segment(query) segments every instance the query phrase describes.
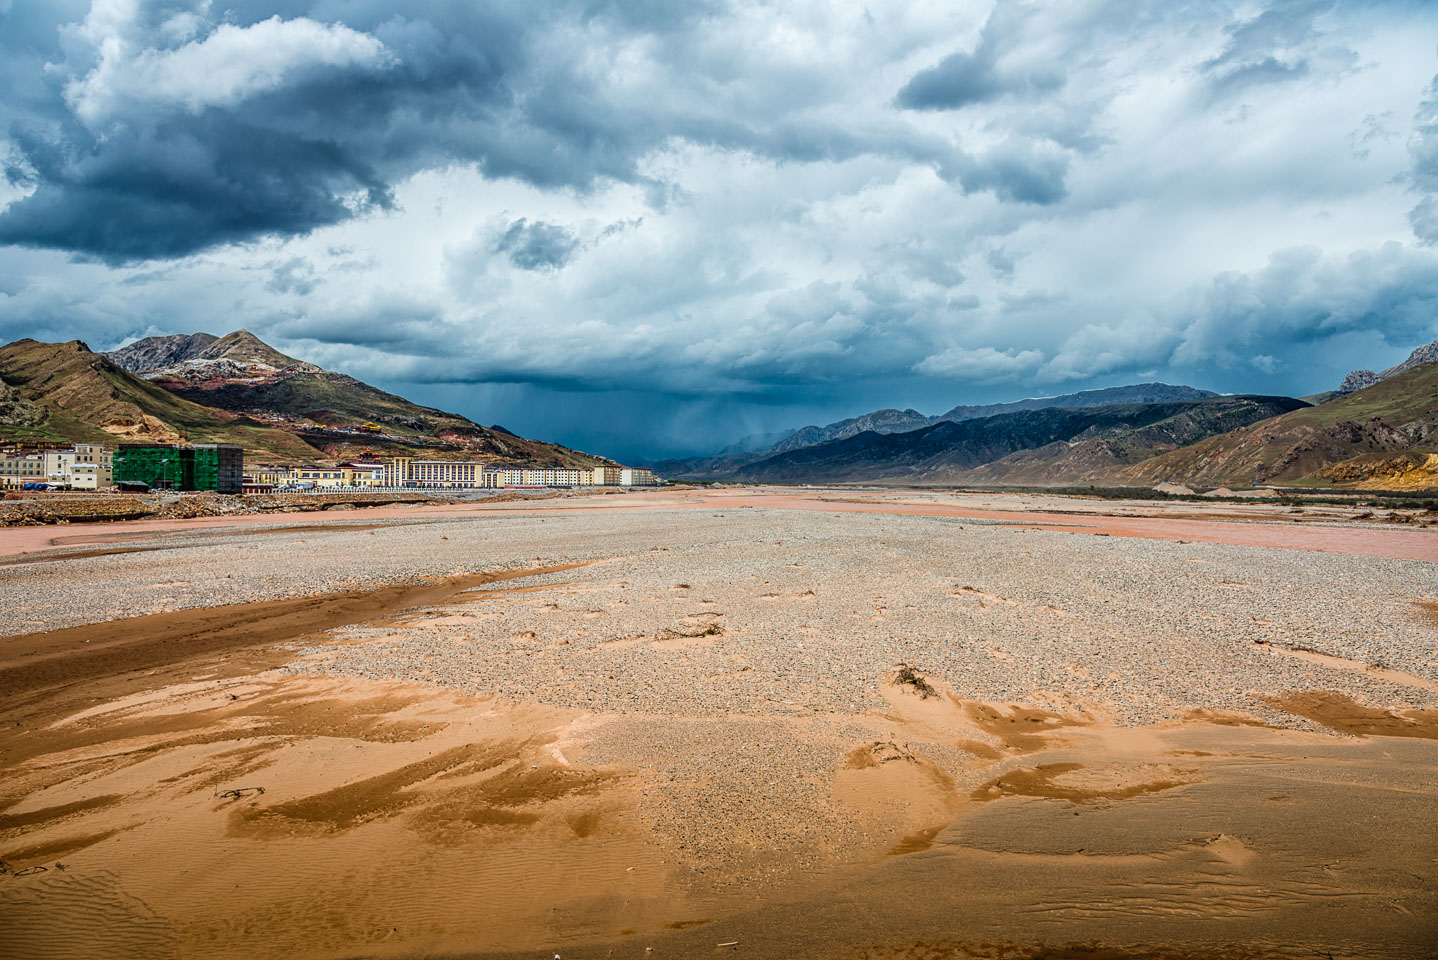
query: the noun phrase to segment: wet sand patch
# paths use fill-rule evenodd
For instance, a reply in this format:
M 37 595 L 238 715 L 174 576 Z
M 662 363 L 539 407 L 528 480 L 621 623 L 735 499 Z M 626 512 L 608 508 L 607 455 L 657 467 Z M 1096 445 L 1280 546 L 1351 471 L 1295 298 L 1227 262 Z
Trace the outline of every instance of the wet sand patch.
M 1357 736 L 1369 736 L 1438 739 L 1438 710 L 1417 710 L 1393 711 L 1362 706 L 1340 691 L 1322 692 L 1294 692 L 1287 695 L 1261 698 L 1275 708 L 1307 718 L 1336 731 Z
M 1032 768 L 1021 768 L 1004 774 L 976 788 L 969 797 L 976 802 L 986 802 L 1007 797 L 1023 797 L 1063 800 L 1078 804 L 1127 799 L 1168 791 L 1192 782 L 1191 772 L 1151 764 L 1135 768 L 1114 766 L 1093 768 L 1081 762 L 1042 764 Z

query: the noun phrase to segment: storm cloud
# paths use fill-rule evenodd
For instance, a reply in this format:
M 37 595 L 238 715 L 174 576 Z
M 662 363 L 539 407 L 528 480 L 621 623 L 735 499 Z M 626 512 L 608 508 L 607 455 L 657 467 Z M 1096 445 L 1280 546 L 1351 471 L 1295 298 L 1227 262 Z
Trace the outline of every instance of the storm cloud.
M 1438 333 L 1438 13 L 1430 4 L 1279 0 L 1255 3 L 969 2 L 879 10 L 835 4 L 523 2 L 262 0 L 64 0 L 0 5 L 0 338 L 85 339 L 101 349 L 141 335 L 246 326 L 287 351 L 477 418 L 622 456 L 716 448 L 736 437 L 893 406 L 926 409 L 1156 378 L 1219 390 L 1304 394 L 1330 387 L 1350 366 L 1385 367 Z

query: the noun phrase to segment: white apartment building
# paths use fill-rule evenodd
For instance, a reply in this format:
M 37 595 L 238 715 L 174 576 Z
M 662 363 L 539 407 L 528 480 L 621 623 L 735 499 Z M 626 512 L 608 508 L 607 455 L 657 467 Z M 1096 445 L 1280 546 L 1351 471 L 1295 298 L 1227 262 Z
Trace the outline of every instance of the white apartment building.
M 621 475 L 620 484 L 624 486 L 643 486 L 654 485 L 658 482 L 650 469 L 640 468 L 623 467 L 620 471 Z
M 100 490 L 113 486 L 113 452 L 98 444 L 76 444 L 72 451 L 50 452 L 45 455 L 47 478 L 49 482 L 76 489 Z
M 451 488 L 489 489 L 526 486 L 569 487 L 607 485 L 646 485 L 656 483 L 651 472 L 645 469 L 602 466 L 578 468 L 532 467 L 492 464 L 475 461 L 429 461 L 410 458 L 396 458 L 383 463 L 381 484 L 388 487 Z
M 98 490 L 107 489 L 113 485 L 113 467 L 91 463 L 76 463 L 71 466 L 68 483 L 71 489 L 82 490 Z

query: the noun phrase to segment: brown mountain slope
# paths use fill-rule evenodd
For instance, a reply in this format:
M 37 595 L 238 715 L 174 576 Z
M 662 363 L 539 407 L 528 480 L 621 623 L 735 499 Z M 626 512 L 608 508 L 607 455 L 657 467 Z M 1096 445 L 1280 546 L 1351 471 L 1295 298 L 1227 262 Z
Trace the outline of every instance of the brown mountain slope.
M 1362 390 L 1196 443 L 1121 470 L 1117 479 L 1145 483 L 1168 481 L 1214 484 L 1287 483 L 1309 478 L 1352 459 L 1404 452 L 1425 453 L 1438 450 L 1438 363 L 1423 364 Z
M 182 439 L 192 442 L 239 443 L 253 453 L 295 459 L 315 457 L 318 451 L 293 434 L 223 414 L 185 400 L 130 374 L 79 341 L 55 344 L 25 339 L 0 347 L 0 377 L 14 399 L 42 412 L 41 418 L 28 417 L 29 422 L 0 425 L 0 438 L 12 440 L 62 440 L 88 442 L 169 442 Z
M 180 397 L 232 416 L 243 416 L 295 434 L 331 458 L 351 458 L 365 451 L 392 456 L 420 456 L 432 459 L 482 458 L 562 467 L 611 462 L 554 444 L 519 437 L 507 431 L 483 427 L 462 416 L 419 405 L 341 373 L 334 372 L 280 353 L 247 331 L 240 330 L 217 339 L 201 334 L 148 338 L 111 353 L 112 358 L 127 363 L 149 381 Z
M 1084 435 L 1067 442 L 1060 441 L 1036 449 L 1021 451 L 969 471 L 963 479 L 972 483 L 1039 485 L 1109 482 L 1125 468 L 1214 435 L 1219 435 L 1303 406 L 1301 401 L 1280 397 L 1240 396 L 1218 397 L 1184 407 L 1165 419 L 1126 431 L 1117 431 L 1105 436 Z
M 611 462 L 557 445 L 482 427 L 463 417 L 420 406 L 351 378 L 285 356 L 243 331 L 199 345 L 202 354 L 170 365 L 147 379 L 127 372 L 106 356 L 93 353 L 80 340 L 58 345 L 22 340 L 0 348 L 0 378 L 15 394 L 0 398 L 18 411 L 13 417 L 0 416 L 0 438 L 29 440 L 208 442 L 241 444 L 252 457 L 285 461 L 352 458 L 364 452 L 431 459 L 488 459 L 559 466 Z M 21 424 L 22 402 L 43 409 L 43 421 Z

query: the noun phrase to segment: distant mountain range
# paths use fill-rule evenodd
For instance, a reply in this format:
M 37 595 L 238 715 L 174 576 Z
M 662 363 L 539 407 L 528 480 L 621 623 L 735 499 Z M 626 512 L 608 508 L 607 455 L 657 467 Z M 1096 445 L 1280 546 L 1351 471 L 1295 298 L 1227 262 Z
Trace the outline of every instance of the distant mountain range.
M 285 460 L 348 459 L 367 451 L 382 455 L 415 455 L 434 459 L 472 457 L 555 466 L 612 462 L 554 444 L 522 438 L 500 427 L 485 428 L 461 416 L 417 405 L 357 380 L 280 353 L 244 329 L 219 338 L 205 333 L 147 338 L 107 354 L 96 354 L 80 341 L 57 344 L 22 340 L 0 347 L 0 440 L 213 442 L 241 444 L 251 455 Z
M 1223 396 L 1190 387 L 1151 383 L 981 406 L 960 406 L 933 418 L 913 410 L 890 409 L 788 433 L 768 448 L 662 462 L 654 468 L 668 478 L 811 483 L 878 481 L 1032 486 L 1080 484 L 1147 485 L 1169 482 L 1212 486 L 1275 483 L 1292 484 L 1438 487 L 1438 343 L 1418 347 L 1405 362 L 1380 373 L 1354 371 L 1336 391 L 1304 400 L 1283 397 Z
M 1306 406 L 1299 400 L 1268 397 L 1216 397 L 1196 400 L 1102 405 L 1084 408 L 1047 407 L 955 421 L 946 420 L 910 432 L 882 434 L 872 431 L 774 455 L 738 468 L 733 475 L 740 480 L 824 482 L 883 479 L 907 479 L 930 482 L 968 481 L 982 467 L 985 480 L 998 483 L 1024 481 L 1069 482 L 1116 466 L 1123 467 L 1200 438 Z
M 983 405 L 961 405 L 933 418 L 912 409 L 901 410 L 887 409 L 835 422 L 823 427 L 807 426 L 797 429 L 772 445 L 773 452 L 784 452 L 832 440 L 842 439 L 868 431 L 883 433 L 907 432 L 940 422 L 976 419 L 1014 412 L 1055 407 L 1073 409 L 1122 404 L 1196 400 L 1217 396 L 1212 392 L 1189 387 L 1155 382 L 1098 389 L 1045 398 L 1028 398 L 1016 401 Z
M 754 443 L 759 437 L 751 437 L 712 456 L 662 461 L 653 466 L 661 475 L 697 479 L 722 479 L 753 475 L 742 473 L 747 466 L 769 457 L 867 433 L 888 434 L 906 433 L 943 423 L 980 419 L 1012 413 L 1052 408 L 1083 409 L 1128 404 L 1171 402 L 1190 402 L 1219 396 L 1213 392 L 1186 386 L 1155 382 L 1098 389 L 1044 398 L 1027 398 L 1015 401 L 983 405 L 959 405 L 940 415 L 928 416 L 912 409 L 886 409 L 820 426 L 807 426 L 782 434 L 766 449 Z

